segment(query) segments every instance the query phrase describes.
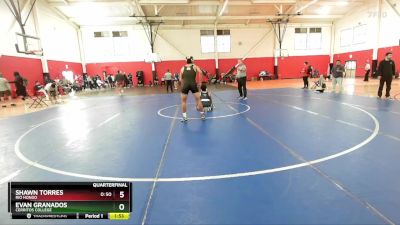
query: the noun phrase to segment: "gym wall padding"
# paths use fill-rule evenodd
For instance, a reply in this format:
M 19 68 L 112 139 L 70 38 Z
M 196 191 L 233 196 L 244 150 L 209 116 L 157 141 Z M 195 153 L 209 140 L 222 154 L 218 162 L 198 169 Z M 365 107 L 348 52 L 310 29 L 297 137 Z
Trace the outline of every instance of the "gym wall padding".
M 321 73 L 319 74 L 326 74 L 328 70 L 330 58 L 329 55 L 319 55 L 315 56 L 290 56 L 286 58 L 278 58 L 278 68 L 279 66 L 278 73 L 279 79 L 296 78 L 300 78 L 302 77 L 301 72 L 304 66 L 304 62 L 306 61 L 316 69 Z
M 393 60 L 395 61 L 396 65 L 396 70 L 399 71 L 400 71 L 400 46 L 391 46 L 393 47 L 380 48 L 378 51 L 378 62 L 384 59 L 387 52 L 392 52 L 393 54 Z
M 244 61 L 245 66 L 246 64 L 248 78 L 249 80 L 255 77 L 257 78 L 260 72 L 261 71 L 265 70 L 272 74 L 273 73 L 274 59 L 273 57 L 260 57 L 256 58 L 246 58 Z M 231 68 L 237 64 L 237 59 L 221 59 L 219 60 L 219 64 L 220 74 L 225 73 L 231 69 Z
M 336 60 L 341 60 L 343 65 L 345 62 L 349 60 L 353 60 L 357 61 L 356 76 L 359 77 L 363 77 L 365 74 L 365 68 L 366 60 L 370 60 L 369 61 L 372 66 L 373 49 L 369 49 L 369 50 L 356 51 L 337 54 L 334 55 L 334 62 L 335 64 Z M 349 57 L 352 56 L 351 58 Z
M 4 77 L 10 81 L 14 81 L 13 72 L 17 71 L 25 78 L 28 80 L 28 84 L 27 89 L 30 93 L 33 93 L 34 82 L 37 80 L 43 83 L 43 72 L 42 67 L 41 60 L 36 58 L 28 58 L 24 57 L 6 56 L 2 55 L 0 58 L 0 70 L 4 75 Z M 13 92 L 15 91 L 15 87 L 12 83 L 11 87 Z
M 48 60 L 47 65 L 48 63 L 48 69 L 50 74 L 50 78 L 53 79 L 61 79 L 62 77 L 62 72 L 68 70 L 68 71 L 72 71 L 74 75 L 82 75 L 83 72 L 82 65 L 81 63 L 71 62 L 58 61 L 52 60 Z M 68 65 L 68 69 L 66 69 L 66 65 Z
M 175 74 L 175 73 L 179 72 L 183 65 L 185 65 L 186 61 L 184 60 L 172 60 L 170 61 L 165 61 L 157 63 L 156 64 L 156 68 L 158 75 L 159 79 L 161 80 L 167 70 L 168 69 L 169 69 L 171 73 Z M 196 60 L 195 58 L 195 64 L 199 66 L 202 69 L 207 71 L 211 74 L 215 74 L 215 60 L 211 59 L 203 60 Z
M 87 73 L 91 76 L 95 75 L 99 75 L 102 76 L 103 71 L 105 71 L 109 74 L 116 74 L 118 70 L 125 72 L 126 72 L 126 74 L 132 73 L 135 84 L 137 83 L 136 76 L 135 77 L 136 71 L 144 71 L 144 81 L 146 85 L 152 80 L 152 72 L 151 65 L 150 63 L 146 63 L 142 61 L 143 62 L 118 62 L 96 63 L 89 63 L 86 65 L 86 69 Z

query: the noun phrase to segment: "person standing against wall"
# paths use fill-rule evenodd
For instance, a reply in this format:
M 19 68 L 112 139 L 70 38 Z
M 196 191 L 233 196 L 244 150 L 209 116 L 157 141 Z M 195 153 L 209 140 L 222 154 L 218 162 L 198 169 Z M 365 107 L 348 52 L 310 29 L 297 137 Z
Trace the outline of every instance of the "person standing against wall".
M 22 100 L 26 100 L 25 99 L 27 95 L 26 87 L 27 83 L 27 80 L 21 76 L 19 72 L 14 72 L 15 81 L 9 83 L 14 83 L 16 87 L 16 92 L 17 96 L 21 97 Z
M 365 82 L 369 81 L 369 76 L 371 68 L 371 66 L 369 62 L 369 60 L 366 61 L 365 70 L 365 75 L 364 80 Z
M 173 92 L 173 76 L 169 69 L 167 69 L 167 71 L 164 75 L 164 79 L 166 83 L 167 93 L 169 92 L 169 87 L 171 91 L 172 94 Z
M 309 83 L 308 79 L 310 75 L 310 70 L 309 72 L 310 68 L 309 70 L 310 67 L 308 62 L 306 62 L 308 61 L 304 62 L 304 66 L 302 70 L 301 71 L 302 76 L 303 80 L 303 85 L 304 83 L 303 89 L 308 89 L 309 85 Z
M 123 89 L 125 85 L 125 76 L 118 70 L 116 75 L 115 77 L 115 81 L 117 89 L 118 92 L 121 97 L 124 91 Z
M 392 59 L 392 54 L 393 53 L 389 52 L 388 53 L 387 52 L 384 60 L 383 60 L 379 63 L 378 72 L 378 78 L 380 82 L 378 92 L 378 98 L 381 98 L 382 96 L 383 87 L 386 82 L 386 95 L 385 95 L 387 99 L 392 99 L 390 95 L 391 85 L 393 79 L 394 79 L 396 71 L 395 67 L 395 63 Z
M 3 75 L 0 71 L 0 97 L 2 102 L 2 107 L 6 107 L 6 104 L 3 104 L 6 100 L 5 101 L 6 97 L 8 101 L 10 101 L 11 95 L 11 90 L 10 85 L 7 79 L 3 77 Z M 15 106 L 15 104 L 10 104 L 13 106 Z
M 247 69 L 245 65 L 241 59 L 240 60 L 239 58 L 238 63 L 236 66 L 237 72 L 236 77 L 238 84 L 239 97 L 238 98 L 240 99 L 247 100 L 247 89 L 246 85 L 247 79 Z
M 339 87 L 339 91 L 341 92 L 343 89 L 343 80 L 345 69 L 343 65 L 342 65 L 340 60 L 338 60 L 337 59 L 336 64 L 332 69 L 333 82 L 332 80 L 333 88 L 333 92 L 337 91 L 336 90 L 336 86 L 338 83 Z
M 133 77 L 132 73 L 129 73 L 128 76 L 129 86 L 130 88 L 134 86 L 133 81 Z

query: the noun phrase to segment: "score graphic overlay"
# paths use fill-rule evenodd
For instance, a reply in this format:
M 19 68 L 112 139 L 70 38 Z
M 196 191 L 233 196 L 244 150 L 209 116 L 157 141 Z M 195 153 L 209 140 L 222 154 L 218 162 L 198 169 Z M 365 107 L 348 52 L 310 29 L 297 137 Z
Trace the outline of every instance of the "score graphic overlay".
M 8 195 L 9 201 L 8 210 L 11 215 L 12 219 L 99 219 L 122 220 L 128 220 L 132 210 L 132 184 L 128 182 L 8 182 Z

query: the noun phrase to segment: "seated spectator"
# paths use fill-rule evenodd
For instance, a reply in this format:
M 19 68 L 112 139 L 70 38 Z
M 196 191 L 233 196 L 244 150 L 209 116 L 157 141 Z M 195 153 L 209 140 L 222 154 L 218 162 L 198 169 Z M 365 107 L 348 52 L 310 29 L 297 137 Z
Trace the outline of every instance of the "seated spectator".
M 316 91 L 322 93 L 324 92 L 326 88 L 325 77 L 322 75 L 320 75 L 320 79 L 319 77 L 318 81 L 316 81 L 314 86 Z
M 106 86 L 101 79 L 97 79 L 96 82 L 97 82 L 97 86 L 100 88 L 105 88 Z
M 46 91 L 45 91 L 43 86 L 41 85 L 39 81 L 36 81 L 35 84 L 34 89 L 36 93 L 38 92 L 42 93 L 46 96 L 46 100 L 49 100 L 49 96 Z
M 53 83 L 48 83 L 44 88 L 48 95 L 49 95 L 51 103 L 58 103 L 57 102 L 58 90 L 58 86 L 56 82 L 51 82 Z M 53 101 L 54 99 L 54 102 Z

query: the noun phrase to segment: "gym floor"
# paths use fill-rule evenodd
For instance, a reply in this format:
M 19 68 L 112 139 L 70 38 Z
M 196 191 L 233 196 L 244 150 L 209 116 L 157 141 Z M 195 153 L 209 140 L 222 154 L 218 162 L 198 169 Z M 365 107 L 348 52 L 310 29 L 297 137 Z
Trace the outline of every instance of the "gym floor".
M 248 101 L 237 101 L 237 92 L 233 87 L 226 87 L 221 89 L 214 89 L 212 96 L 217 109 L 209 113 L 206 121 L 199 120 L 191 97 L 188 113 L 191 118 L 187 124 L 180 123 L 179 93 L 164 95 L 147 94 L 143 95 L 109 96 L 100 93 L 96 97 L 80 98 L 48 109 L 0 120 L 0 145 L 3 150 L 0 155 L 0 192 L 6 194 L 6 181 L 69 181 L 124 180 L 134 182 L 133 212 L 129 221 L 116 222 L 112 224 L 393 224 L 400 223 L 400 178 L 400 165 L 397 161 L 400 156 L 400 130 L 398 126 L 400 115 L 400 103 L 363 96 L 334 93 L 318 94 L 310 90 L 302 90 L 298 88 L 280 88 L 264 90 L 250 90 Z M 21 224 L 21 221 L 12 221 L 7 214 L 7 195 L 0 195 L 0 224 Z M 110 224 L 110 221 L 40 221 L 39 224 Z M 393 84 L 398 89 L 398 81 Z

